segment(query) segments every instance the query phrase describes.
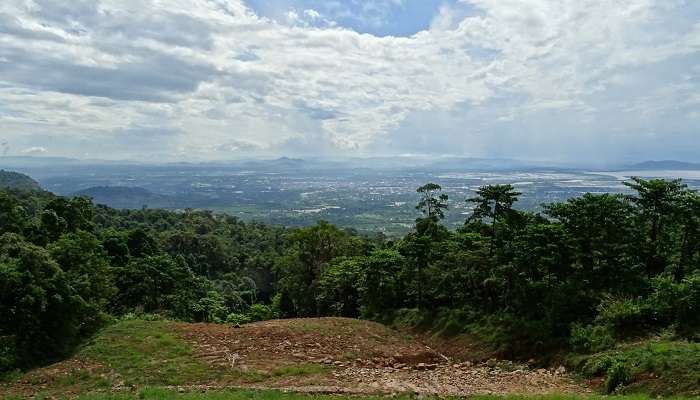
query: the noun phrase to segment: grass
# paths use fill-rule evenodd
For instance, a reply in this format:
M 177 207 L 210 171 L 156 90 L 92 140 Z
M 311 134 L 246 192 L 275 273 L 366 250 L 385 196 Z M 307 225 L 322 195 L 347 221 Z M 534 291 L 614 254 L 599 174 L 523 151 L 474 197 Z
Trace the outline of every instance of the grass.
M 192 382 L 208 381 L 219 376 L 220 372 L 211 368 L 205 362 L 194 357 L 190 346 L 173 334 L 172 322 L 160 321 L 128 320 L 110 326 L 105 329 L 79 352 L 78 356 L 99 362 L 119 374 L 124 381 L 125 386 L 170 385 L 180 385 Z
M 244 383 L 259 383 L 272 379 L 296 376 L 307 376 L 328 372 L 326 367 L 315 364 L 299 364 L 277 368 L 268 372 L 258 371 L 244 371 L 213 367 L 194 355 L 191 347 L 175 334 L 174 322 L 163 320 L 146 320 L 131 319 L 121 321 L 105 328 L 91 340 L 80 348 L 74 358 L 99 367 L 69 368 L 58 374 L 36 373 L 6 375 L 5 384 L 21 378 L 34 387 L 40 388 L 43 392 L 34 398 L 45 396 L 59 398 L 64 394 L 81 394 L 95 392 L 109 392 L 115 385 L 127 390 L 135 390 L 146 387 L 184 386 L 214 383 L 233 386 Z M 149 389 L 139 394 L 140 398 L 172 398 L 173 393 Z M 93 398 L 118 399 L 131 399 L 132 394 L 111 397 L 105 394 Z M 0 399 L 5 399 L 5 394 L 0 386 Z
M 666 339 L 655 339 L 638 343 L 621 345 L 614 349 L 587 356 L 582 356 L 575 359 L 573 363 L 584 377 L 594 377 L 606 375 L 610 366 L 616 363 L 621 363 L 631 378 L 630 382 L 621 389 L 624 393 L 644 392 L 654 395 L 681 395 L 700 396 L 700 344 Z

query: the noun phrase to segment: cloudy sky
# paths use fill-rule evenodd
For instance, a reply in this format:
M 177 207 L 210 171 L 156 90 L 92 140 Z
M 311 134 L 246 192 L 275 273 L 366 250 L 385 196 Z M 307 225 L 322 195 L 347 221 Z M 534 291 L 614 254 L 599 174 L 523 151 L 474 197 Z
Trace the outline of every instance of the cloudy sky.
M 504 157 L 561 161 L 670 159 L 697 160 L 700 153 L 700 0 L 98 0 L 3 0 L 0 4 L 0 155 L 35 155 L 89 158 L 159 160 L 201 160 L 283 156 L 354 156 L 422 154 Z

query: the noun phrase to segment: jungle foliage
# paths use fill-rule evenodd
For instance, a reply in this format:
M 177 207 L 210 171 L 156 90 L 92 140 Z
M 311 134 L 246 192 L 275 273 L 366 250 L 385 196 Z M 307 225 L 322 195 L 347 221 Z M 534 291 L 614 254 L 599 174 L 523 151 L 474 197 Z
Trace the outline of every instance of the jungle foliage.
M 621 340 L 670 329 L 680 338 L 697 341 L 700 323 L 700 196 L 679 181 L 633 179 L 628 184 L 634 194 L 588 194 L 560 203 L 546 205 L 541 215 L 512 209 L 519 195 L 510 185 L 483 186 L 473 198 L 465 199 L 474 209 L 461 228 L 450 231 L 440 223 L 448 211 L 447 195 L 433 182 L 417 189 L 419 217 L 412 232 L 394 241 L 380 235 L 363 236 L 322 221 L 311 227 L 292 229 L 243 222 L 234 217 L 205 211 L 117 210 L 95 205 L 87 198 L 64 198 L 40 191 L 3 190 L 0 194 L 0 370 L 27 367 L 61 357 L 112 317 L 130 313 L 156 313 L 180 320 L 237 323 L 280 317 L 335 316 L 358 317 L 390 322 L 401 318 L 419 326 L 439 326 L 444 334 L 477 333 L 503 355 L 522 358 L 564 348 L 586 353 L 605 351 Z

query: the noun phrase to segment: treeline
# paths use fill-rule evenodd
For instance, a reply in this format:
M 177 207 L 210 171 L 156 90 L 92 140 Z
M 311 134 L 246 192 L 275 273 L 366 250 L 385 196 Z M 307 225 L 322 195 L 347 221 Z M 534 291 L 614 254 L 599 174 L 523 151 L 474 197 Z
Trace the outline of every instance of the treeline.
M 587 352 L 611 347 L 618 340 L 667 328 L 682 336 L 698 339 L 700 316 L 700 196 L 678 181 L 632 179 L 628 184 L 634 195 L 590 194 L 561 203 L 547 205 L 541 215 L 512 209 L 519 194 L 509 185 L 483 186 L 469 202 L 474 209 L 462 228 L 450 232 L 440 223 L 447 212 L 447 197 L 435 183 L 418 188 L 420 215 L 412 232 L 397 240 L 359 235 L 324 222 L 297 230 L 242 222 L 236 218 L 203 211 L 170 212 L 161 210 L 119 211 L 95 205 L 85 198 L 66 199 L 43 192 L 0 191 L 0 370 L 31 366 L 63 355 L 111 318 L 130 313 L 157 313 L 181 320 L 240 324 L 252 320 L 286 317 L 331 316 L 363 317 L 387 322 L 398 321 L 451 334 L 466 332 L 478 335 L 505 355 L 523 357 L 565 347 Z

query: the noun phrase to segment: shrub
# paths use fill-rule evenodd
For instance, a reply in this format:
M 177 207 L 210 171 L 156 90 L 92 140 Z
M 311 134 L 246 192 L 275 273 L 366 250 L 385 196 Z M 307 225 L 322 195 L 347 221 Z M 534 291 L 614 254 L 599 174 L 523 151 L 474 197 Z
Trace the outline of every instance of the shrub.
M 250 322 L 250 319 L 247 315 L 239 313 L 230 313 L 226 318 L 226 323 L 234 325 L 242 325 L 246 323 Z
M 0 336 L 0 373 L 2 373 L 14 369 L 16 365 L 16 348 L 15 341 L 13 336 Z
M 259 321 L 268 320 L 274 318 L 274 313 L 271 307 L 267 305 L 263 304 L 253 304 L 249 309 L 246 314 L 250 321 Z
M 609 394 L 619 390 L 626 385 L 631 381 L 631 377 L 629 372 L 622 361 L 618 360 L 614 360 L 608 368 L 606 373 L 607 375 L 604 384 L 605 391 Z
M 608 325 L 590 325 L 584 326 L 576 323 L 571 329 L 570 344 L 574 350 L 580 352 L 593 353 L 608 349 L 614 346 L 615 342 L 612 330 Z
M 638 332 L 640 328 L 646 326 L 650 320 L 649 311 L 639 299 L 631 299 L 607 298 L 601 302 L 598 308 L 598 314 L 595 320 L 597 325 L 609 326 L 618 336 L 626 336 L 632 333 Z
M 228 310 L 224 303 L 223 297 L 217 291 L 209 291 L 206 296 L 200 299 L 197 304 L 194 305 L 193 309 L 196 315 L 198 315 L 200 320 L 204 322 L 220 323 L 223 322 L 227 315 Z

